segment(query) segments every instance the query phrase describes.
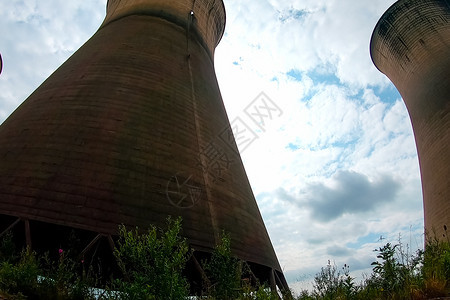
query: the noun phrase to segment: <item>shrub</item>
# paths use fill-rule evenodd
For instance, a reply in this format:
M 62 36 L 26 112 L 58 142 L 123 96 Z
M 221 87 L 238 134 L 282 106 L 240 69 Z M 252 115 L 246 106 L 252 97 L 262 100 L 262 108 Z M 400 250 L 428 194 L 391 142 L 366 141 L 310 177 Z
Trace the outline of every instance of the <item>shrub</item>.
M 206 262 L 203 262 L 204 268 L 209 275 L 211 282 L 212 280 L 211 286 L 207 287 L 209 295 L 218 299 L 236 299 L 240 294 L 242 271 L 242 262 L 238 259 L 232 256 L 231 249 L 231 240 L 229 235 L 223 232 L 220 242 L 212 253 L 210 261 Z
M 145 233 L 141 234 L 137 228 L 129 232 L 124 226 L 120 226 L 119 231 L 119 239 L 114 253 L 125 280 L 116 280 L 112 288 L 119 290 L 120 299 L 182 299 L 189 295 L 189 286 L 186 279 L 183 277 L 182 272 L 189 257 L 189 249 L 186 240 L 180 237 L 181 225 L 181 218 L 174 220 L 168 218 L 168 229 L 165 231 L 161 230 L 158 232 L 157 228 L 153 226 Z
M 450 249 L 449 242 L 435 238 L 427 240 L 425 250 L 420 250 L 414 255 L 405 254 L 400 239 L 399 244 L 393 245 L 389 243 L 375 250 L 377 261 L 372 263 L 373 273 L 360 284 L 356 285 L 353 279 L 349 275 L 349 269 L 345 264 L 342 272 L 338 271 L 336 267 L 329 262 L 314 278 L 313 292 L 303 291 L 298 298 L 303 300 L 320 299 L 423 299 L 450 295 L 448 290 L 450 274 Z
M 424 288 L 425 292 L 428 297 L 434 297 L 445 296 L 448 294 L 445 287 L 448 287 L 450 278 L 450 244 L 448 240 L 443 241 L 436 238 L 427 236 L 427 240 L 423 254 L 423 261 L 422 274 L 425 286 Z
M 314 289 L 312 295 L 304 292 L 300 295 L 301 299 L 309 299 L 313 298 L 320 299 L 354 299 L 355 296 L 358 290 L 353 278 L 349 275 L 350 270 L 348 265 L 345 264 L 341 271 L 337 269 L 336 265 L 332 265 L 329 260 L 327 266 L 322 268 L 320 272 L 315 275 L 313 287 Z
M 23 250 L 18 261 L 3 261 L 0 266 L 0 290 L 9 294 L 37 296 L 38 288 L 38 282 L 39 268 L 34 253 L 28 249 Z
M 278 300 L 280 299 L 277 293 L 264 285 L 261 285 L 252 295 L 254 296 L 251 298 L 247 298 L 249 299 L 262 300 Z M 286 296 L 285 299 L 291 299 L 290 297 Z
M 404 289 L 403 285 L 404 281 L 404 269 L 402 265 L 397 262 L 394 256 L 396 252 L 397 245 L 392 246 L 389 242 L 381 248 L 374 250 L 380 253 L 376 256 L 382 261 L 376 261 L 372 263 L 374 275 L 373 275 L 372 279 L 374 283 L 379 289 L 386 298 L 391 298 L 395 293 Z

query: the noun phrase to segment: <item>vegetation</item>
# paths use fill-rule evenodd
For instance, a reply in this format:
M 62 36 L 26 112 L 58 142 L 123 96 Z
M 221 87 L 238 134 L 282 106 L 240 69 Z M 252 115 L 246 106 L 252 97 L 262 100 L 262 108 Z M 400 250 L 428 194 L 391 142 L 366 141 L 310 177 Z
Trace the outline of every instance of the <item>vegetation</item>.
M 132 231 L 128 231 L 124 226 L 120 226 L 119 231 L 119 241 L 114 253 L 120 268 L 123 273 L 125 280 L 114 280 L 113 289 L 119 292 L 114 295 L 121 299 L 181 299 L 186 298 L 189 294 L 189 286 L 187 281 L 182 274 L 185 265 L 189 258 L 189 248 L 186 240 L 180 237 L 179 233 L 181 229 L 181 219 L 175 221 L 169 218 L 167 231 L 161 231 L 159 237 L 157 227 L 151 227 L 146 234 L 140 234 L 138 228 Z
M 102 275 L 72 255 L 70 249 L 56 249 L 56 259 L 51 259 L 49 254 L 39 255 L 29 249 L 16 252 L 11 234 L 4 236 L 0 244 L 0 298 L 13 299 L 53 299 L 57 300 L 80 299 L 138 299 L 188 299 L 190 286 L 183 272 L 193 253 L 186 241 L 180 236 L 181 219 L 174 220 L 169 218 L 166 231 L 152 227 L 142 234 L 137 228 L 128 231 L 124 226 L 120 226 L 114 256 L 122 275 L 104 282 L 97 279 Z M 410 256 L 405 253 L 400 242 L 394 245 L 389 243 L 375 250 L 377 260 L 372 263 L 373 273 L 360 283 L 356 283 L 354 278 L 350 276 L 350 268 L 346 265 L 339 269 L 329 261 L 314 278 L 313 291 L 302 291 L 296 299 L 289 294 L 282 296 L 283 299 L 309 300 L 317 299 L 425 299 L 449 295 L 450 261 L 450 246 L 448 242 L 429 237 L 425 250 Z M 279 294 L 256 282 L 247 264 L 232 256 L 231 249 L 231 237 L 223 232 L 220 241 L 209 259 L 201 262 L 204 273 L 203 291 L 197 298 L 210 300 L 219 299 L 267 300 L 280 299 Z
M 427 238 L 425 251 L 419 250 L 415 255 L 409 256 L 402 248 L 401 242 L 394 245 L 389 243 L 375 250 L 377 261 L 372 263 L 373 268 L 372 274 L 359 284 L 349 275 L 350 271 L 347 264 L 340 270 L 329 262 L 314 278 L 313 292 L 302 291 L 297 300 L 325 299 L 418 299 L 428 299 L 432 298 L 450 296 L 450 242 L 433 238 Z
M 15 254 L 11 235 L 7 235 L 2 241 L 0 248 L 0 294 L 7 299 L 86 299 L 93 298 L 93 290 L 89 287 L 93 285 L 93 281 L 85 276 L 85 273 L 78 274 L 74 260 L 70 258 L 70 254 L 61 249 L 57 249 L 59 256 L 57 261 L 52 261 L 49 257 L 48 253 L 40 257 L 28 248 L 23 250 L 19 255 Z
M 219 296 L 223 299 L 236 299 L 241 291 L 242 266 L 242 262 L 231 255 L 231 240 L 228 234 L 224 233 L 222 235 L 221 242 L 216 247 L 210 260 L 203 262 L 205 270 L 210 274 L 207 276 L 213 280 L 212 284 L 207 285 L 207 294 L 214 298 Z
M 124 226 L 119 226 L 119 235 L 113 255 L 122 274 L 119 278 L 112 278 L 105 283 L 98 280 L 103 274 L 95 274 L 93 266 L 86 266 L 84 261 L 64 249 L 53 249 L 58 253 L 57 260 L 52 260 L 49 254 L 39 255 L 28 248 L 17 254 L 10 234 L 4 237 L 0 246 L 0 298 L 17 299 L 75 300 L 80 299 L 148 300 L 153 299 L 187 299 L 190 291 L 189 284 L 183 273 L 192 253 L 185 239 L 180 236 L 181 228 L 181 219 L 174 220 L 169 218 L 167 224 L 167 230 L 162 230 L 152 226 L 143 234 L 137 228 L 128 231 Z M 246 264 L 231 255 L 231 238 L 224 232 L 221 240 L 209 259 L 201 263 L 209 279 L 204 284 L 203 299 L 259 299 L 263 300 L 280 299 L 264 285 L 251 286 L 246 278 L 250 271 Z

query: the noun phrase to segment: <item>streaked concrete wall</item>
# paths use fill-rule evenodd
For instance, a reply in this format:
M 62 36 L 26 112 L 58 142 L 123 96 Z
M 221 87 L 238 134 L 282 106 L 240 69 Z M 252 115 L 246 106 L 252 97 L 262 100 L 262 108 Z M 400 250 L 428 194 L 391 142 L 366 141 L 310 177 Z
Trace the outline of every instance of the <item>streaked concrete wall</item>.
M 446 0 L 402 0 L 397 2 L 388 9 L 377 24 L 371 40 L 370 52 L 374 63 L 380 71 L 387 75 L 397 88 L 405 101 L 412 122 L 418 153 L 421 173 L 423 194 L 425 221 L 425 229 L 431 234 L 434 230 L 439 238 L 450 233 L 450 228 L 445 233 L 444 226 L 450 227 L 450 1 Z
M 109 0 L 105 21 L 92 38 L 88 41 L 38 88 L 0 127 L 0 214 L 8 215 L 110 234 L 116 232 L 118 223 L 144 228 L 150 224 L 163 226 L 168 215 L 183 217 L 183 233 L 196 250 L 209 251 L 213 249 L 222 230 L 231 233 L 233 252 L 242 259 L 281 271 L 242 164 L 234 139 L 223 139 L 230 128 L 216 79 L 213 62 L 213 52 L 224 31 L 225 11 L 221 0 L 180 1 L 156 0 L 114 1 Z

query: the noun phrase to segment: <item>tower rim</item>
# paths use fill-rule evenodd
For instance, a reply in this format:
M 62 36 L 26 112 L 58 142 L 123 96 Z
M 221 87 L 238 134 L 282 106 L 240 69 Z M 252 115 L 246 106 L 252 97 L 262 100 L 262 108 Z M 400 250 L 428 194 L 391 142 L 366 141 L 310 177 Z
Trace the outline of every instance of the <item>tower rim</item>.
M 128 1 L 108 0 L 106 6 L 106 15 L 99 29 L 101 29 L 110 23 L 122 18 L 133 15 L 147 15 L 155 17 L 159 17 L 175 23 L 184 27 L 188 30 L 194 29 L 209 49 L 212 54 L 220 42 L 225 32 L 226 22 L 226 10 L 223 0 L 204 1 L 206 0 L 192 1 L 184 0 L 185 3 L 176 3 L 176 1 L 160 0 L 140 0 Z M 202 10 L 205 14 L 201 15 L 201 17 L 197 19 L 198 10 Z M 211 27 L 211 18 L 214 23 Z
M 381 73 L 385 74 L 378 66 L 376 62 L 375 63 L 374 52 L 374 45 L 376 41 L 375 40 L 377 33 L 382 22 L 384 22 L 385 17 L 390 13 L 394 6 L 398 5 L 397 3 L 401 1 L 403 0 L 401 0 L 395 2 L 388 7 L 381 16 L 378 20 L 372 32 L 369 44 L 369 53 L 373 64 Z
M 378 70 L 389 78 L 396 74 L 403 73 L 408 79 L 421 68 L 413 65 L 421 65 L 422 67 L 431 53 L 442 55 L 441 51 L 442 45 L 448 44 L 448 39 L 438 38 L 433 38 L 433 33 L 446 28 L 446 26 L 440 18 L 434 18 L 434 15 L 448 10 L 449 4 L 447 0 L 416 0 L 413 5 L 407 0 L 398 0 L 391 5 L 380 17 L 374 28 L 370 39 L 369 48 L 369 52 L 372 62 Z M 432 22 L 432 26 L 421 26 L 416 22 L 405 22 L 404 19 L 414 19 L 426 17 Z M 432 5 L 433 9 L 421 10 L 428 5 Z

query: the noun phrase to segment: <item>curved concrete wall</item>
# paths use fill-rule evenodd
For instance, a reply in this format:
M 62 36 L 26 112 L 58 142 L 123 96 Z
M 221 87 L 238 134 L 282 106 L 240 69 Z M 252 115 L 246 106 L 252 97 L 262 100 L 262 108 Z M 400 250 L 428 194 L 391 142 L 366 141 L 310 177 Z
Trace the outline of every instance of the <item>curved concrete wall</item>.
M 212 251 L 222 230 L 231 233 L 233 252 L 241 259 L 281 271 L 280 267 L 252 192 L 234 140 L 228 133 L 230 128 L 215 75 L 212 57 L 213 50 L 223 33 L 225 14 L 222 1 L 195 1 L 193 8 L 190 1 L 147 0 L 110 1 L 105 21 L 96 34 L 46 80 L 0 127 L 0 214 L 13 216 L 110 234 L 116 232 L 118 224 L 146 227 L 150 224 L 163 226 L 168 215 L 183 217 L 184 234 L 195 250 Z M 150 8 L 157 12 L 147 13 Z
M 215 48 L 218 44 L 225 30 L 225 8 L 222 0 L 175 0 L 108 0 L 107 7 L 107 14 L 101 28 L 112 22 L 129 15 L 142 15 L 157 16 L 168 20 L 196 32 L 207 46 L 210 52 L 213 53 Z
M 388 9 L 377 24 L 372 36 L 370 50 L 373 62 L 381 72 L 387 75 L 397 88 L 402 96 L 409 112 L 415 136 L 421 172 L 425 220 L 425 229 L 431 234 L 434 230 L 439 238 L 446 234 L 444 227 L 450 227 L 450 0 L 403 0 L 397 2 Z

